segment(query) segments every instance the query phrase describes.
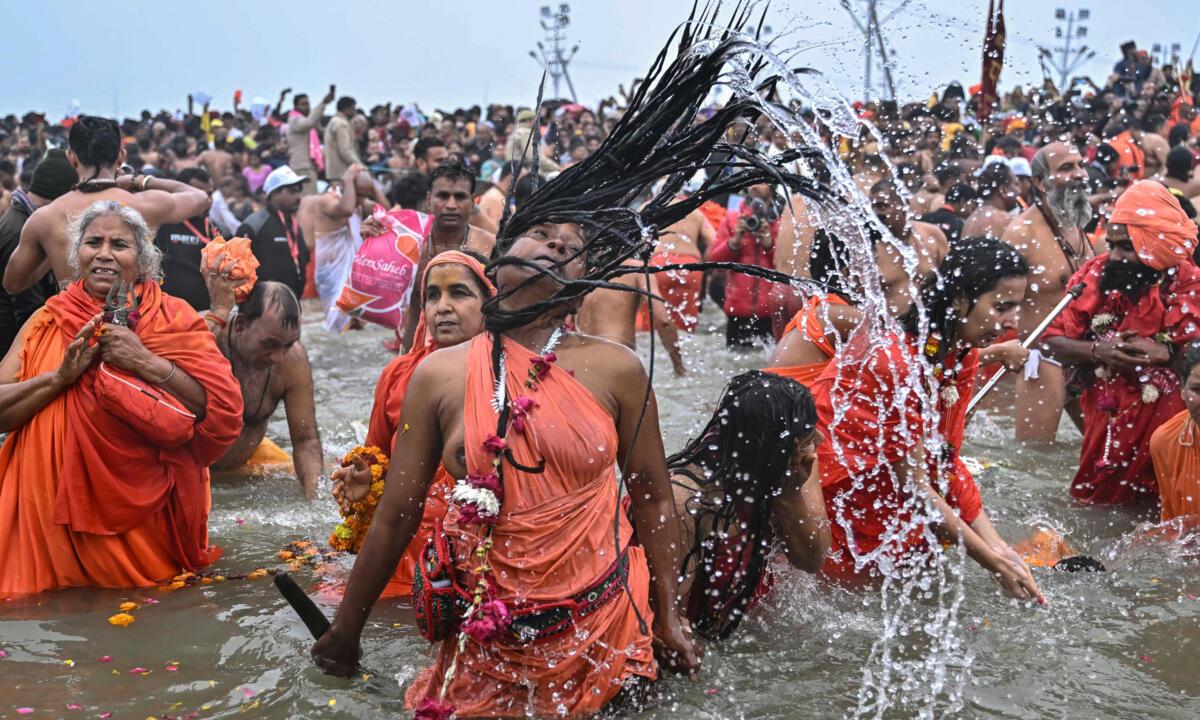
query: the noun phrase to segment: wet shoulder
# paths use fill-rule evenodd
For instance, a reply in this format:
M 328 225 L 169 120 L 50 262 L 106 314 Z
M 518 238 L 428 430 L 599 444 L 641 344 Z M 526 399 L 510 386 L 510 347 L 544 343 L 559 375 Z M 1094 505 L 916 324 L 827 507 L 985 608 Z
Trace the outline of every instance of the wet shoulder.
M 646 372 L 637 354 L 625 346 L 606 339 L 579 333 L 572 333 L 563 344 L 558 354 L 560 367 L 573 373 L 574 378 L 586 388 L 607 408 L 615 414 L 620 404 L 617 397 L 620 392 L 628 390 L 644 393 Z
M 492 233 L 474 226 L 470 226 L 469 235 L 467 239 L 467 249 L 480 254 L 485 257 L 489 257 L 496 242 L 496 236 Z

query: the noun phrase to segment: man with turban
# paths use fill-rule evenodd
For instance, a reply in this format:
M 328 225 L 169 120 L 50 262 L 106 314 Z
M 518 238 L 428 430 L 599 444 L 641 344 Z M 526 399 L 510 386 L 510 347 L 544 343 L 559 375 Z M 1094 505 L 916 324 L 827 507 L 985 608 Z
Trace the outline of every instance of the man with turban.
M 1070 488 L 1072 496 L 1087 504 L 1130 504 L 1144 499 L 1156 502 L 1158 493 L 1149 451 L 1151 433 L 1183 408 L 1178 380 L 1170 368 L 1179 349 L 1200 336 L 1200 272 L 1190 259 L 1197 242 L 1197 226 L 1187 218 L 1176 198 L 1160 182 L 1140 181 L 1132 185 L 1117 201 L 1107 232 L 1109 252 L 1089 260 L 1070 279 L 1069 286 L 1085 282 L 1086 288 L 1055 320 L 1044 335 L 1046 347 L 1057 360 L 1076 366 L 1075 381 L 1087 386 L 1081 398 L 1085 422 L 1080 466 Z

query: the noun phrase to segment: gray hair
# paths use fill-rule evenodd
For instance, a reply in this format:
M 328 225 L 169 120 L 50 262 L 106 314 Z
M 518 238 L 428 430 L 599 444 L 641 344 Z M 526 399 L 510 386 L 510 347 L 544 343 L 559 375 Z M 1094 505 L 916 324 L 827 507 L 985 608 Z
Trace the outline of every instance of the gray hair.
M 1047 146 L 1040 148 L 1036 151 L 1030 163 L 1031 175 L 1044 181 L 1049 177 L 1050 173 Z
M 155 244 L 147 223 L 138 211 L 117 201 L 101 200 L 92 204 L 81 213 L 70 220 L 67 233 L 68 243 L 67 261 L 71 270 L 72 280 L 79 280 L 81 269 L 79 265 L 78 252 L 86 231 L 91 224 L 99 218 L 114 215 L 120 218 L 131 230 L 138 250 L 139 270 L 139 280 L 160 280 L 162 253 Z

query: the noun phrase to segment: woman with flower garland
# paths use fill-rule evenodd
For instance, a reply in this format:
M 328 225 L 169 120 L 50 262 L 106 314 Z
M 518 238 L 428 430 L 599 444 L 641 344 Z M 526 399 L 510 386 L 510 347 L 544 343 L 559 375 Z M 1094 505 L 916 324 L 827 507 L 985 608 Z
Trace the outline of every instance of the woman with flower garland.
M 384 486 L 382 475 L 386 470 L 388 460 L 385 448 L 390 450 L 395 443 L 402 403 L 412 376 L 420 362 L 438 349 L 460 345 L 483 331 L 482 304 L 496 292 L 477 258 L 463 252 L 448 251 L 435 256 L 426 267 L 421 287 L 423 312 L 415 335 L 418 339 L 411 351 L 392 360 L 384 369 L 377 384 L 365 447 L 349 453 L 342 464 L 333 474 L 333 494 L 345 517 L 330 539 L 335 549 L 358 551 L 364 539 L 374 510 Z M 434 529 L 436 520 L 444 517 L 455 480 L 439 465 L 426 502 L 420 526 L 384 592 L 383 598 L 411 595 L 415 565 Z
M 675 608 L 675 552 L 679 542 L 654 401 L 644 408 L 647 379 L 638 358 L 623 346 L 562 330 L 570 307 L 501 335 L 504 375 L 499 392 L 512 420 L 504 436 L 497 435 L 497 382 L 492 372 L 493 336 L 433 352 L 414 372 L 404 399 L 388 482 L 333 625 L 312 649 L 319 664 L 334 674 L 352 674 L 359 658 L 359 638 L 368 613 L 418 526 L 429 485 L 439 463 L 458 481 L 445 523 L 462 584 L 473 594 L 480 583 L 488 601 L 461 628 L 468 641 L 444 641 L 435 665 L 422 673 L 406 695 L 406 704 L 415 708 L 449 701 L 462 717 L 544 715 L 594 712 L 607 703 L 633 677 L 657 677 L 650 631 L 691 670 L 700 658 Z M 583 240 L 578 225 L 545 223 L 507 243 L 505 256 L 558 269 L 568 281 L 584 273 Z M 539 302 L 556 290 L 554 280 L 523 264 L 502 265 L 494 276 L 503 307 L 519 308 Z M 633 545 L 631 523 L 619 506 L 615 473 L 618 458 L 630 457 L 625 470 L 641 546 Z M 456 666 L 444 696 L 441 687 L 451 665 Z M 614 521 L 620 542 L 614 548 Z
M 855 335 L 812 387 L 825 440 L 818 453 L 825 504 L 832 526 L 833 547 L 822 572 L 843 578 L 874 569 L 879 558 L 863 557 L 877 553 L 889 555 L 887 562 L 903 562 L 927 538 L 923 522 L 915 515 L 925 511 L 921 495 L 931 498 L 935 511 L 931 529 L 942 543 L 963 543 L 969 556 L 998 578 L 1006 591 L 1017 599 L 1041 598 L 1040 590 L 1020 557 L 1000 537 L 983 510 L 978 488 L 959 455 L 980 350 L 1016 324 L 1016 312 L 1025 290 L 1026 262 L 1012 247 L 992 239 L 979 239 L 956 246 L 920 290 L 928 321 L 929 339 L 923 348 L 916 346 L 921 319 L 916 303 L 900 320 L 905 334 L 880 345 L 861 335 Z M 931 406 L 911 390 L 901 402 L 897 392 L 913 373 L 923 380 L 935 404 Z M 922 446 L 931 436 L 940 441 L 941 447 Z

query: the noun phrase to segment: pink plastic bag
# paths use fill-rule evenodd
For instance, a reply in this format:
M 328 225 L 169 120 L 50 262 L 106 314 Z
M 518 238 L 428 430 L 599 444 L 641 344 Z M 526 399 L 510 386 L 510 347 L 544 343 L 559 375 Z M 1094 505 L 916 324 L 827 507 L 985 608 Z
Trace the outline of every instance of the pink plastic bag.
M 332 330 L 341 330 L 351 317 L 358 318 L 394 329 L 401 328 L 410 299 L 420 258 L 421 247 L 430 229 L 433 217 L 415 211 L 403 210 L 387 212 L 378 204 L 373 211 L 374 220 L 390 230 L 379 236 L 365 236 L 355 255 L 349 278 L 334 306 L 327 317 L 326 326 Z

